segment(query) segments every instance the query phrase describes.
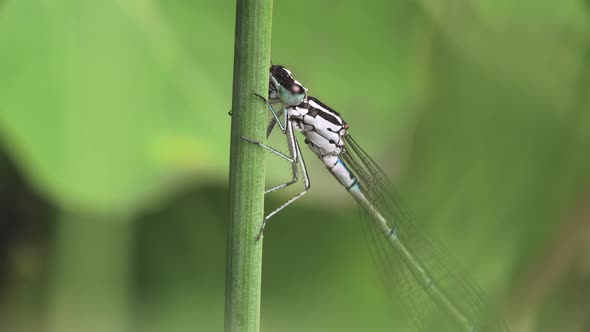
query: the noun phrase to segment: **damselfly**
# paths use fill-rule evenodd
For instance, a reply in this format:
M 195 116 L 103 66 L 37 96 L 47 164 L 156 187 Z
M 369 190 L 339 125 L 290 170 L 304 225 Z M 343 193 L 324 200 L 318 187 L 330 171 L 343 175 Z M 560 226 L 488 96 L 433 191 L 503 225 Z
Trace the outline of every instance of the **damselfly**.
M 305 135 L 305 142 L 346 190 L 354 197 L 365 212 L 364 229 L 373 245 L 380 269 L 384 272 L 399 298 L 403 301 L 411 314 L 413 325 L 420 330 L 433 328 L 432 321 L 436 331 L 509 331 L 505 324 L 486 302 L 479 288 L 452 264 L 443 249 L 417 228 L 413 220 L 413 216 L 386 175 L 352 137 L 348 132 L 349 127 L 339 114 L 316 98 L 307 95 L 307 89 L 293 77 L 290 71 L 278 64 L 270 67 L 269 99 L 260 96 L 266 103 L 273 116 L 267 131 L 267 137 L 277 124 L 287 139 L 289 153 L 285 154 L 261 142 L 242 137 L 246 140 L 261 146 L 291 163 L 293 174 L 292 181 L 267 189 L 266 193 L 279 190 L 297 182 L 299 166 L 303 174 L 304 190 L 265 217 L 258 238 L 260 238 L 269 218 L 305 194 L 311 186 L 295 130 Z M 271 105 L 279 102 L 284 105 L 278 113 Z

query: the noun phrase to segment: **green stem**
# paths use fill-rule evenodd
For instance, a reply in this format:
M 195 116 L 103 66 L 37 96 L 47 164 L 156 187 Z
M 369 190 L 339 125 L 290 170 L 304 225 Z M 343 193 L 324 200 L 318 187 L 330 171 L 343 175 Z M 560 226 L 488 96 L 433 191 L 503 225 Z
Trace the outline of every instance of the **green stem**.
M 228 240 L 226 282 L 225 331 L 250 331 L 255 332 L 259 330 L 262 253 L 262 241 L 256 241 L 256 236 L 261 226 L 264 212 L 264 151 L 259 146 L 243 141 L 240 136 L 248 137 L 255 140 L 264 141 L 267 122 L 267 112 L 265 104 L 253 94 L 267 95 L 269 74 L 272 9 L 272 0 L 237 0 L 232 115 L 230 163 L 230 218 Z

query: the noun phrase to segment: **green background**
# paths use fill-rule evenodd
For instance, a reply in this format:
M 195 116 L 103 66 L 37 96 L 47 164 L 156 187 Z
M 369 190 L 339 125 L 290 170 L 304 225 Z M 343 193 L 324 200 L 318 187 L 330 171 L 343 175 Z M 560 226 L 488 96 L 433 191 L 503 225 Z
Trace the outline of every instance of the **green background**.
M 0 257 L 0 331 L 20 332 L 37 331 L 218 331 L 223 330 L 225 252 L 229 202 L 227 187 L 235 12 L 233 1 L 76 0 L 0 0 Z M 274 2 L 272 61 L 288 66 L 311 93 L 339 111 L 350 125 L 350 132 L 394 180 L 421 222 L 470 273 L 515 331 L 587 331 L 590 327 L 590 241 L 590 41 L 590 5 L 583 1 L 415 0 L 341 2 L 301 0 Z M 311 193 L 271 220 L 265 233 L 261 323 L 262 331 L 394 331 L 402 316 L 385 294 L 364 241 L 356 207 L 312 153 L 305 151 L 312 182 Z M 266 180 L 269 186 L 290 178 L 289 166 L 269 154 Z M 283 202 L 299 188 L 267 197 L 267 212 Z M 271 145 L 286 148 L 278 134 L 270 139 Z

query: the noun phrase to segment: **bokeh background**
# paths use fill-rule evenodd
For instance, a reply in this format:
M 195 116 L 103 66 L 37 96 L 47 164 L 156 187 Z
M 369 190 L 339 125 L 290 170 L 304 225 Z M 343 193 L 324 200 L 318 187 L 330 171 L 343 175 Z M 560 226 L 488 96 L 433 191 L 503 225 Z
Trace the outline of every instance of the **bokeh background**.
M 2 0 L 0 10 L 0 332 L 221 331 L 223 327 L 225 255 L 228 214 L 228 171 L 235 12 L 235 1 L 135 0 Z M 502 311 L 513 331 L 589 331 L 590 327 L 590 5 L 587 1 L 431 0 L 317 1 L 274 1 L 272 61 L 287 66 L 318 97 L 339 111 L 350 124 L 350 132 L 388 173 L 419 218 L 420 224 L 440 240 L 486 292 L 491 304 Z M 265 234 L 261 325 L 262 331 L 395 331 L 400 314 L 385 293 L 365 243 L 355 205 L 312 154 L 305 150 L 312 181 L 312 192 L 272 220 Z M 269 155 L 267 184 L 276 184 L 290 177 L 288 165 Z M 283 202 L 299 188 L 267 197 L 267 211 Z M 278 135 L 270 140 L 273 146 L 285 148 Z

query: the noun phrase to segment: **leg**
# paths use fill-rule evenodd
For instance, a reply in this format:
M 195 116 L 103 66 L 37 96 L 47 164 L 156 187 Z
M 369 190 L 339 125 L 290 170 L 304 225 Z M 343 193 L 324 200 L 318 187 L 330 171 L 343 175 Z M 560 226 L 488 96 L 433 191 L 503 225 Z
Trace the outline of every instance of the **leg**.
M 271 112 L 273 116 L 273 118 L 270 122 L 267 129 L 267 137 L 269 137 L 276 123 L 278 122 L 282 132 L 285 133 L 285 127 L 279 120 L 279 116 L 274 109 L 271 104 L 267 99 L 260 95 L 256 93 L 254 93 L 254 95 L 260 98 L 264 101 L 268 108 Z M 233 110 L 228 111 L 228 116 L 232 116 Z M 286 123 L 286 112 L 284 122 Z
M 291 185 L 298 181 L 297 170 L 297 163 L 298 155 L 301 156 L 301 150 L 298 143 L 293 130 L 293 125 L 291 122 L 287 122 L 287 114 L 288 113 L 284 112 L 286 124 L 285 130 L 283 132 L 287 140 L 287 144 L 289 147 L 289 151 L 290 157 L 281 152 L 259 141 L 253 140 L 243 136 L 239 136 L 244 140 L 259 145 L 282 158 L 290 162 L 293 170 L 293 179 L 290 181 L 271 188 L 265 191 L 265 194 L 282 189 Z M 275 122 L 273 123 L 271 120 L 267 134 L 269 134 Z M 279 120 L 279 125 L 281 124 Z
M 298 181 L 297 156 L 292 154 L 291 153 L 291 157 L 290 157 L 277 150 L 262 143 L 258 141 L 251 140 L 242 136 L 241 138 L 249 142 L 259 145 L 264 148 L 278 156 L 290 162 L 292 166 L 293 177 L 291 181 L 287 182 L 265 190 L 265 194 L 267 194 L 279 190 L 295 183 Z
M 285 159 L 291 163 L 293 177 L 291 181 L 281 184 L 266 190 L 265 194 L 276 191 L 291 185 L 298 181 L 298 169 L 297 165 L 298 155 L 301 155 L 301 153 L 293 131 L 292 124 L 288 121 L 285 133 L 289 150 L 290 155 L 288 156 L 275 149 L 264 144 L 264 143 L 241 136 L 241 138 L 247 141 L 258 145 Z
M 297 162 L 293 163 L 292 164 L 292 168 L 293 176 L 292 180 L 287 182 L 265 190 L 265 194 L 269 194 L 270 193 L 287 187 L 298 182 L 299 179 L 298 174 L 297 166 Z
M 274 119 L 272 120 L 271 121 L 267 130 L 267 137 L 269 136 L 274 126 L 274 122 L 278 123 L 279 127 L 280 127 L 282 132 L 285 133 L 286 131 L 286 124 L 281 123 L 281 122 L 278 115 L 268 100 L 262 96 L 256 93 L 253 94 L 263 100 L 272 114 Z
M 269 137 L 277 121 L 274 117 L 269 123 L 268 127 L 267 128 L 267 138 Z M 287 117 L 288 117 L 288 113 L 287 109 L 283 109 L 282 112 L 283 119 L 283 123 L 285 123 L 286 124 L 288 120 Z M 285 131 L 284 134 L 286 133 Z
M 298 145 L 297 144 L 295 136 L 293 134 L 291 124 L 287 124 L 287 130 L 286 134 L 287 142 L 289 147 L 290 155 L 293 161 L 291 164 L 293 177 L 291 181 L 281 184 L 266 190 L 265 194 L 280 190 L 297 182 L 298 180 L 298 156 L 300 155 L 300 151 L 297 150 Z
M 288 156 L 281 152 L 275 149 L 264 144 L 264 143 L 241 136 L 241 138 L 251 143 L 256 144 L 262 147 L 284 159 L 291 163 L 293 177 L 291 181 L 287 182 L 265 190 L 265 194 L 276 191 L 291 185 L 298 181 L 298 169 L 297 165 L 298 161 L 298 156 L 297 145 L 295 137 L 287 132 L 286 136 L 288 143 L 290 155 Z
M 257 237 L 258 241 L 262 237 L 264 229 L 269 219 L 277 213 L 304 195 L 309 190 L 310 186 L 310 181 L 307 172 L 304 160 L 303 160 L 300 147 L 297 141 L 294 139 L 296 150 L 299 156 L 298 161 L 301 166 L 305 184 L 305 188 L 302 192 L 298 194 L 270 213 L 264 218 L 260 231 Z M 293 130 L 290 126 L 288 128 L 293 136 Z
M 267 128 L 267 133 L 266 137 L 268 138 L 273 130 L 277 122 L 276 119 L 273 118 L 269 123 L 269 124 Z
M 292 163 L 294 163 L 297 161 L 292 156 L 290 157 L 279 151 L 259 141 L 254 140 L 247 138 L 243 136 L 240 136 L 240 138 L 248 142 L 259 145 L 260 146 L 275 154 L 284 159 Z

